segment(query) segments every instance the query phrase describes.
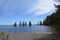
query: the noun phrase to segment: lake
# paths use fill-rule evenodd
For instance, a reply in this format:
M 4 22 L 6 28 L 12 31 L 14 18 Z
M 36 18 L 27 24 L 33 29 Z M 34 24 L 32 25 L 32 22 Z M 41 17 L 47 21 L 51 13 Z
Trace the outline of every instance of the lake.
M 51 32 L 51 27 L 49 26 L 17 26 L 15 27 L 11 25 L 0 25 L 0 32 Z

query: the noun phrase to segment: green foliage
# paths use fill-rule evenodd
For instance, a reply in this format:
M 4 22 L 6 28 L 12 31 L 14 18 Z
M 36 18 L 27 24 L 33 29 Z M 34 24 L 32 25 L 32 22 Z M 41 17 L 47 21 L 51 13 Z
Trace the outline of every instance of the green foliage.
M 4 36 L 6 34 L 4 32 L 0 32 L 0 35 Z
M 9 34 L 3 33 L 5 32 L 0 32 L 0 36 L 2 36 L 2 40 L 8 40 L 9 38 Z

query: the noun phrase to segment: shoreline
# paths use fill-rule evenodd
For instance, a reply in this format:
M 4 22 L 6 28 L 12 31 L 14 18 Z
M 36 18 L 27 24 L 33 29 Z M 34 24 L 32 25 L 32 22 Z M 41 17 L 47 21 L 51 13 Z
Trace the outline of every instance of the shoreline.
M 8 40 L 32 40 L 36 38 L 41 38 L 50 34 L 52 34 L 52 32 L 27 32 L 23 33 L 17 32 L 13 33 L 15 32 L 4 32 L 5 34 L 9 34 L 9 36 Z

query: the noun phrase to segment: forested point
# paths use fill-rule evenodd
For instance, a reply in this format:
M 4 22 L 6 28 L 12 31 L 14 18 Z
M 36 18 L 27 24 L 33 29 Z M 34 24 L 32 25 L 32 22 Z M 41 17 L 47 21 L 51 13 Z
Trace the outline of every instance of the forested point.
M 57 8 L 56 12 L 55 12 L 52 14 L 46 17 L 47 18 L 43 21 L 43 25 L 60 25 L 60 5 L 57 6 L 57 5 L 54 6 Z
M 54 33 L 60 33 L 60 5 L 56 6 L 55 4 L 56 9 L 57 8 L 56 12 L 55 12 L 52 14 L 46 17 L 47 18 L 43 21 L 43 25 L 47 25 L 53 27 L 54 29 Z

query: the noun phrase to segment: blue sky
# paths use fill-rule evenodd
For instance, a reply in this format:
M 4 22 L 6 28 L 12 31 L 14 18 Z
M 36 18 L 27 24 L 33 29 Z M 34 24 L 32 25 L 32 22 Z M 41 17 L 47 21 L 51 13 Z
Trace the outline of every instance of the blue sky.
M 15 22 L 19 23 L 20 21 L 24 22 L 23 21 L 29 22 L 31 19 L 32 23 L 36 23 L 36 22 L 41 20 L 42 21 L 47 17 L 45 16 L 52 14 L 55 10 L 54 3 L 57 3 L 53 1 L 55 0 L 0 0 L 0 25 L 11 24 L 13 24 Z

